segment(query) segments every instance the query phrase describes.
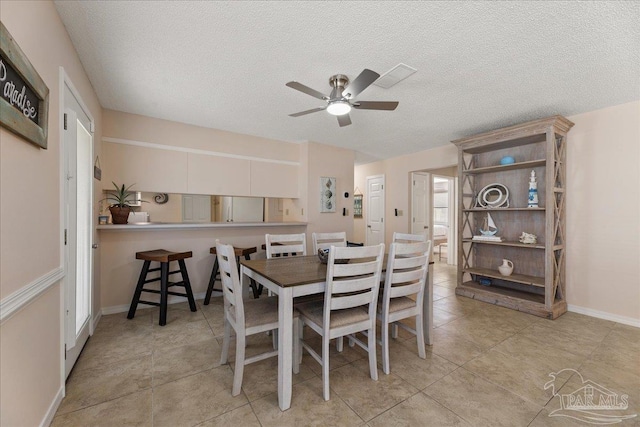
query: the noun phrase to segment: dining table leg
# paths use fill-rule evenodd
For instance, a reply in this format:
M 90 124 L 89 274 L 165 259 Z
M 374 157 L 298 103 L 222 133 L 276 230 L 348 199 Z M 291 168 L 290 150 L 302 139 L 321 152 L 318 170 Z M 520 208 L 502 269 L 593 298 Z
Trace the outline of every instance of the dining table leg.
M 293 295 L 292 288 L 280 287 L 278 298 L 279 312 L 278 355 L 278 394 L 279 406 L 281 410 L 288 410 L 291 404 L 292 387 L 293 349 Z
M 428 265 L 427 282 L 425 288 L 425 294 L 423 300 L 423 320 L 425 344 L 428 345 L 433 345 L 433 275 L 434 265 L 432 261 Z

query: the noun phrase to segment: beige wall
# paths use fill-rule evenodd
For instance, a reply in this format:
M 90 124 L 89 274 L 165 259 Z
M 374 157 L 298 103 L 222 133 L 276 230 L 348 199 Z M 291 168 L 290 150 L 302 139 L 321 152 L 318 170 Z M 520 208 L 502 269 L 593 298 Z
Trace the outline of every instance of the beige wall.
M 60 108 L 59 67 L 63 66 L 96 121 L 95 141 L 100 141 L 101 123 L 101 109 L 93 90 L 52 2 L 48 1 L 19 2 L 3 0 L 0 4 L 0 17 L 6 27 L 49 88 L 48 150 L 40 149 L 2 128 L 0 132 L 0 295 L 2 301 L 54 270 L 61 268 L 60 165 Z M 61 342 L 61 283 L 55 283 L 0 326 L 1 372 L 0 425 L 39 425 L 62 387 L 61 372 L 62 353 Z M 94 151 L 99 154 L 101 144 L 97 143 Z M 97 297 L 93 305 L 100 305 Z
M 575 124 L 569 134 L 567 158 L 567 292 L 569 305 L 596 311 L 634 319 L 640 324 L 640 109 L 640 102 L 635 102 L 569 117 Z
M 570 309 L 588 314 L 640 324 L 640 130 L 640 101 L 569 117 L 575 124 L 569 134 L 567 161 L 567 292 Z M 457 153 L 454 144 L 410 155 L 355 167 L 355 183 L 366 196 L 366 176 L 384 174 L 386 178 L 386 241 L 390 242 L 393 231 L 409 231 L 410 193 L 409 178 L 412 171 L 442 168 L 457 163 Z M 365 219 L 355 219 L 354 224 L 355 239 L 365 240 Z M 393 208 L 403 209 L 407 214 L 403 217 L 392 217 Z

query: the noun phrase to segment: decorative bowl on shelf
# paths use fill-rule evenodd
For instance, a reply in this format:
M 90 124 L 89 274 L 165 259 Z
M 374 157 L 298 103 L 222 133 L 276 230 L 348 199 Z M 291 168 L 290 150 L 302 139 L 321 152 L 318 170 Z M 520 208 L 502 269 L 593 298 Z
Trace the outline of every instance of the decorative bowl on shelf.
M 330 249 L 318 249 L 318 257 L 323 264 L 327 264 Z M 349 259 L 336 259 L 335 262 L 337 264 L 345 264 L 349 262 Z
M 481 285 L 486 286 L 491 286 L 492 282 L 490 279 L 486 278 L 479 278 L 478 281 Z
M 507 165 L 515 163 L 515 161 L 514 157 L 510 156 L 505 156 L 501 158 L 500 163 L 502 165 Z

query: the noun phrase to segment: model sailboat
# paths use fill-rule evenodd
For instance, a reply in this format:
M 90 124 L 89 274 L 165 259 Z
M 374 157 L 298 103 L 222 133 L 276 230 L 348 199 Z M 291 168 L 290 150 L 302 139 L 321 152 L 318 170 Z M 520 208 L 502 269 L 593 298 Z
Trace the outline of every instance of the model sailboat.
M 496 236 L 498 230 L 490 214 L 491 213 L 487 213 L 482 226 L 479 230 L 482 235 L 477 235 L 473 236 L 473 240 L 478 241 L 483 241 L 500 242 L 504 240 L 500 237 Z

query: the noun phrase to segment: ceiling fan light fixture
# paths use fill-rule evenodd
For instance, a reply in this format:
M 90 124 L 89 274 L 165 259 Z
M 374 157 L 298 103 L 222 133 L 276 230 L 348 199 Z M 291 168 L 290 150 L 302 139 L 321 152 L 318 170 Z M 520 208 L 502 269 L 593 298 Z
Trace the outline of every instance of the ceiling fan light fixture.
M 351 110 L 351 105 L 346 101 L 339 100 L 337 101 L 330 102 L 326 109 L 326 111 L 330 114 L 337 116 L 348 114 Z

